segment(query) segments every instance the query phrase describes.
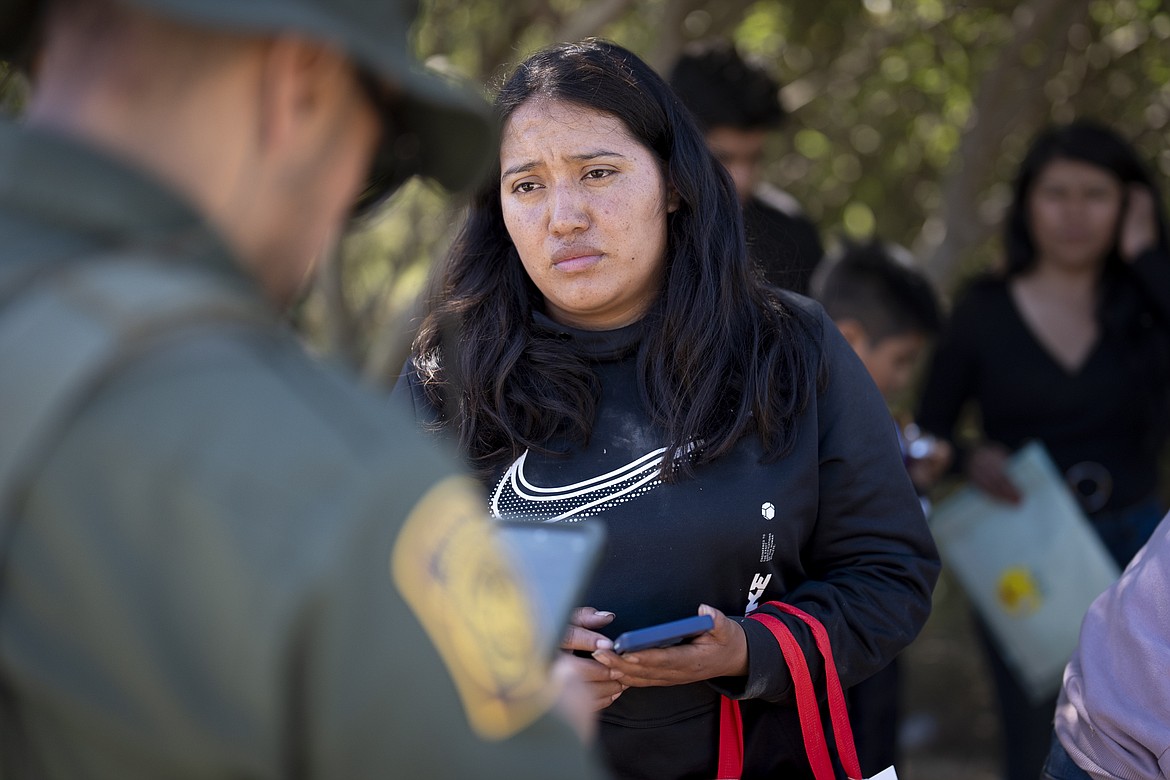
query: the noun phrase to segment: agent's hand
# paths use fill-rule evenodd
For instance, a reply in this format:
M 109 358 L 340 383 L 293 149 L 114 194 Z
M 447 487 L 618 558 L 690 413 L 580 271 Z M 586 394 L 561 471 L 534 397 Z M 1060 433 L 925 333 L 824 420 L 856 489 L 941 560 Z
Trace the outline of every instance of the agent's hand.
M 570 624 L 562 641 L 561 648 L 568 652 L 558 661 L 558 665 L 563 666 L 562 673 L 571 675 L 583 683 L 586 699 L 593 712 L 611 705 L 629 685 L 617 679 L 617 675 L 612 670 L 595 659 L 573 655 L 571 651 L 584 651 L 590 653 L 601 651 L 612 651 L 612 641 L 595 630 L 609 624 L 614 618 L 613 613 L 598 611 L 590 606 L 575 609 L 570 619 Z
M 713 607 L 701 605 L 697 614 L 710 616 L 715 620 L 713 629 L 696 637 L 688 643 L 666 648 L 646 649 L 620 655 L 613 652 L 612 645 L 594 651 L 594 658 L 617 675 L 616 679 L 628 686 L 637 687 L 673 686 L 726 676 L 742 676 L 747 674 L 747 640 L 742 627 Z
M 1129 186 L 1127 206 L 1123 215 L 1119 233 L 1118 247 L 1121 257 L 1127 262 L 1132 262 L 1144 251 L 1156 245 L 1158 237 L 1158 230 L 1154 199 L 1148 188 L 1137 184 Z
M 580 660 L 569 654 L 561 654 L 552 667 L 550 675 L 552 683 L 558 692 L 555 705 L 555 709 L 577 734 L 582 743 L 588 745 L 596 738 L 597 726 L 596 707 L 590 697 L 590 686 L 581 678 L 573 661 Z
M 1012 504 L 1019 504 L 1023 497 L 1017 486 L 1011 481 L 1006 472 L 1006 466 L 1010 453 L 1003 445 L 994 442 L 979 444 L 970 455 L 967 466 L 967 473 L 971 483 L 992 497 L 1000 501 Z

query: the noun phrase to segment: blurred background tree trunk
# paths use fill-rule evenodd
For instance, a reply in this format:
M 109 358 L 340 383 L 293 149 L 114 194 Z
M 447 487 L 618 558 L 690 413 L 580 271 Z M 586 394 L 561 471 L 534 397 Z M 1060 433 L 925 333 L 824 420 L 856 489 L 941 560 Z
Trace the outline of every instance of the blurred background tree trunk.
M 915 246 L 928 274 L 941 290 L 951 289 L 958 266 L 968 251 L 989 240 L 997 230 L 1005 201 L 991 204 L 992 215 L 982 208 L 981 198 L 995 183 L 996 162 L 1003 153 L 1006 139 L 1031 134 L 1043 124 L 1053 109 L 1045 97 L 1045 85 L 1066 65 L 1071 54 L 1070 31 L 1088 21 L 1089 0 L 1038 0 L 1020 5 L 1012 15 L 1013 35 L 978 81 L 972 113 L 952 162 L 944 172 L 940 209 L 928 219 L 938 220 L 942 240 L 931 250 L 929 236 Z

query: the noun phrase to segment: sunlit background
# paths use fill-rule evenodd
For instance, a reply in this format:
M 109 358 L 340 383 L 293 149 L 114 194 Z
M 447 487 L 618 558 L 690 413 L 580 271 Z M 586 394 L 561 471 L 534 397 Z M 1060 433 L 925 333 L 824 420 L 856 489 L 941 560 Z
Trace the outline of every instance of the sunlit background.
M 1030 138 L 1045 124 L 1088 115 L 1108 122 L 1135 143 L 1159 176 L 1170 175 L 1170 14 L 1159 0 L 1063 0 L 944 2 L 937 0 L 701 1 L 695 0 L 432 0 L 414 34 L 418 53 L 434 67 L 470 78 L 488 94 L 509 65 L 549 42 L 599 35 L 629 47 L 664 73 L 689 41 L 710 37 L 729 38 L 781 81 L 789 120 L 769 142 L 766 179 L 797 197 L 830 246 L 839 235 L 860 238 L 873 234 L 906 245 L 946 295 L 971 272 L 998 261 L 998 224 L 1009 197 L 1009 181 Z M 430 264 L 440 258 L 458 219 L 458 202 L 418 183 L 403 191 L 372 226 L 347 241 L 341 262 L 328 273 L 305 307 L 304 321 L 318 347 L 356 365 L 375 382 L 387 382 L 397 371 L 402 353 L 401 332 Z

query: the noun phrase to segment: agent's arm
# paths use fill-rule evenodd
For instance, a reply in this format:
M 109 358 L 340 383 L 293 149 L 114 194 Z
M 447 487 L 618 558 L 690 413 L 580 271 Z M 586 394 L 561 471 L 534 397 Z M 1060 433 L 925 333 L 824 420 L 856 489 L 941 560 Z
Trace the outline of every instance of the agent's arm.
M 363 497 L 355 485 L 352 511 L 366 518 L 332 548 L 324 545 L 321 589 L 300 619 L 301 635 L 289 662 L 309 683 L 293 700 L 311 776 L 336 777 L 597 777 L 597 767 L 568 723 L 551 709 L 556 698 L 520 584 L 490 541 L 480 488 L 467 477 L 454 477 L 411 424 L 404 424 L 399 450 L 408 453 L 391 464 L 371 464 L 371 476 L 391 465 L 400 470 L 395 479 L 398 489 L 371 490 Z M 405 513 L 404 525 L 394 520 Z

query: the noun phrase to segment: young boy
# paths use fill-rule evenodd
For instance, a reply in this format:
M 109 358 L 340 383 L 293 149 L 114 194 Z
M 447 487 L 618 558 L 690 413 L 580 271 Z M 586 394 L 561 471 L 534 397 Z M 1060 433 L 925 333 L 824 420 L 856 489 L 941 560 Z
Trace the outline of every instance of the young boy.
M 939 332 L 943 320 L 937 298 L 927 278 L 894 257 L 894 250 L 875 240 L 865 245 L 848 245 L 837 261 L 827 260 L 821 274 L 813 281 L 818 298 L 866 368 L 888 403 L 905 391 L 928 344 Z M 859 759 L 866 777 L 897 763 L 900 674 L 897 659 L 883 670 L 848 691 L 848 701 Z M 922 494 L 947 470 L 953 453 L 946 442 L 918 436 L 916 427 L 912 424 L 898 428 L 909 476 Z
M 864 365 L 883 396 L 891 403 L 905 391 L 927 346 L 940 330 L 942 317 L 938 300 L 928 280 L 908 264 L 895 258 L 894 251 L 877 240 L 863 245 L 848 245 L 837 261 L 828 261 L 817 286 L 817 297 Z M 920 492 L 924 492 L 934 484 L 950 464 L 952 454 L 946 442 L 918 436 L 916 427 L 911 424 L 899 429 L 910 477 Z

